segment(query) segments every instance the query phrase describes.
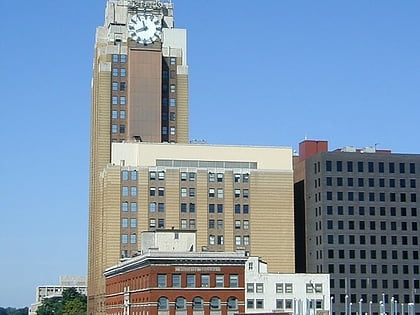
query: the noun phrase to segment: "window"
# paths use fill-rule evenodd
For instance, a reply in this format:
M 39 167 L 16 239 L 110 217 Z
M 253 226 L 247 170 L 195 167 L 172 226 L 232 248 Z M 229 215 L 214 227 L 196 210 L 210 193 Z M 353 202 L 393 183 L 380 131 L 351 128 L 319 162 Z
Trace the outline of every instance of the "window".
M 256 308 L 259 309 L 263 309 L 264 307 L 264 300 L 260 299 L 256 299 Z
M 195 297 L 193 300 L 193 310 L 203 310 L 203 299 L 200 297 Z
M 243 223 L 243 228 L 244 230 L 248 230 L 249 228 L 249 221 L 248 220 L 244 220 Z
M 111 128 L 113 130 L 111 130 L 113 134 L 119 133 L 118 132 L 118 125 L 114 124 L 113 124 Z
M 284 283 L 276 283 L 276 293 L 282 293 L 284 292 L 283 287 L 284 289 L 283 284 Z
M 125 91 L 126 89 L 126 82 L 120 82 L 120 91 Z
M 128 228 L 128 219 L 126 218 L 122 218 L 121 223 L 121 227 L 124 228 Z
M 169 106 L 171 107 L 175 107 L 176 105 L 176 99 L 174 98 L 170 98 L 169 101 Z
M 159 187 L 158 190 L 158 196 L 164 196 L 165 194 L 165 188 L 161 187 Z
M 131 186 L 130 192 L 131 196 L 137 196 L 137 187 L 135 186 Z
M 126 196 L 124 197 L 128 196 L 128 187 L 127 186 L 123 186 L 122 189 L 122 196 Z
M 186 302 L 185 298 L 181 297 L 177 297 L 179 298 L 176 298 L 175 307 L 176 310 L 182 310 L 186 309 Z
M 254 283 L 247 283 L 247 293 L 254 293 Z
M 137 235 L 134 233 L 130 235 L 130 243 L 132 244 L 136 244 L 137 242 Z
M 155 228 L 156 226 L 156 219 L 150 219 L 149 222 L 149 227 L 151 228 Z
M 219 310 L 220 308 L 220 299 L 217 297 L 212 297 L 210 301 L 210 310 Z
M 276 309 L 280 309 L 280 310 L 284 309 L 283 299 L 276 299 Z
M 243 214 L 248 214 L 249 212 L 249 205 L 243 205 Z
M 240 198 L 241 194 L 241 190 L 239 189 L 235 189 L 234 194 L 235 198 Z
M 326 161 L 326 170 L 327 172 L 331 172 L 332 170 L 332 161 Z
M 224 239 L 223 235 L 218 235 L 217 238 L 217 244 L 219 245 L 223 245 L 224 243 Z
M 389 173 L 395 173 L 395 164 L 392 162 L 390 162 L 389 165 Z
M 208 225 L 209 229 L 214 229 L 215 227 L 215 220 L 214 219 L 210 219 Z
M 154 187 L 150 187 L 149 192 L 149 196 L 156 196 L 156 188 Z
M 168 285 L 166 285 L 167 281 L 166 282 L 167 278 L 166 274 L 158 274 L 158 287 L 160 288 L 164 288 Z
M 217 204 L 217 213 L 223 213 L 223 204 Z
M 161 310 L 168 310 L 168 299 L 164 297 L 160 297 L 162 298 L 159 298 L 158 303 L 158 309 Z
M 236 310 L 238 309 L 237 304 L 237 299 L 235 297 L 231 297 L 229 298 L 228 299 L 227 304 L 228 310 Z
M 286 283 L 285 286 L 285 293 L 293 293 L 293 284 L 291 283 Z
M 208 178 L 209 182 L 214 182 L 215 180 L 215 174 L 213 173 L 209 173 L 208 175 L 209 177 Z
M 126 105 L 126 97 L 124 96 L 120 96 L 120 105 Z
M 112 90 L 114 91 L 118 91 L 118 82 L 112 82 Z
M 215 197 L 215 189 L 213 188 L 209 188 L 209 197 L 211 198 Z
M 337 172 L 342 172 L 342 161 L 337 161 L 336 164 Z
M 256 283 L 256 293 L 264 293 L 264 284 L 262 283 Z
M 209 213 L 214 213 L 215 211 L 215 204 L 209 204 Z
M 117 110 L 113 110 L 112 113 L 111 117 L 112 115 L 112 119 L 118 119 L 118 111 Z
M 190 287 L 194 287 L 196 286 L 195 281 L 195 274 L 187 274 L 187 287 L 192 288 Z
M 181 219 L 181 229 L 187 229 L 187 220 L 185 219 Z
M 179 274 L 172 274 L 172 287 L 180 288 L 181 286 L 181 275 Z
M 332 186 L 332 177 L 327 177 L 326 180 L 326 186 Z
M 181 188 L 181 197 L 186 198 L 187 196 L 187 188 Z
M 158 219 L 158 228 L 164 228 L 165 227 L 164 220 L 165 219 Z
M 222 188 L 218 188 L 220 189 L 217 189 L 217 196 L 220 200 L 221 199 L 224 197 L 224 192 Z
M 220 275 L 216 275 L 216 287 L 224 287 L 224 275 L 222 274 Z
M 136 228 L 137 226 L 137 219 L 135 218 L 131 218 L 130 221 L 130 227 L 132 228 Z
M 222 173 L 217 173 L 217 182 L 221 183 L 222 181 L 223 183 L 224 174 Z
M 210 275 L 206 274 L 202 274 L 201 277 L 201 287 L 209 287 L 210 285 Z
M 243 189 L 243 198 L 248 198 L 249 196 L 249 190 L 247 189 Z
M 128 202 L 123 202 L 121 205 L 121 209 L 123 212 L 127 212 L 128 210 Z
M 253 309 L 254 307 L 254 300 L 252 299 L 247 299 L 247 308 L 249 309 Z

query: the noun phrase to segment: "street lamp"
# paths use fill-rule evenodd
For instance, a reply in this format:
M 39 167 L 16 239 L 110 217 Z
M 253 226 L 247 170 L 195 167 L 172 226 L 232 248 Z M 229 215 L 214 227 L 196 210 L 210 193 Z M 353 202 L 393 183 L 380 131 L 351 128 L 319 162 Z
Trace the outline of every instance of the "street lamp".
M 401 315 L 404 315 L 404 303 L 401 303 Z
M 385 311 L 385 307 L 383 301 L 381 301 L 379 302 L 380 306 L 380 315 L 384 315 Z
M 393 315 L 394 315 L 394 297 L 391 297 L 391 309 L 390 314 Z
M 360 299 L 359 302 L 359 315 L 362 315 L 362 305 L 363 299 Z
M 369 304 L 369 315 L 372 315 L 372 303 L 374 302 L 370 301 Z
M 345 315 L 348 315 L 348 297 L 350 296 L 346 295 L 345 296 Z
M 383 313 L 387 312 L 386 311 L 385 295 L 385 293 L 382 293 L 382 297 L 383 307 Z
M 350 301 L 349 306 L 349 314 L 351 315 L 352 313 L 352 304 Z
M 330 314 L 333 315 L 333 304 L 334 298 L 332 295 L 330 298 Z

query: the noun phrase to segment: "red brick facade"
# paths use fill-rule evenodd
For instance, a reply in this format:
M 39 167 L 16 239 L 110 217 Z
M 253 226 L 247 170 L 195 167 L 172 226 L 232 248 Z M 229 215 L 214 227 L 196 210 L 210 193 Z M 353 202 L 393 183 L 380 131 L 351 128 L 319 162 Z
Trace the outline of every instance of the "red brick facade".
M 236 255 L 232 256 L 228 254 L 212 257 L 210 253 L 188 253 L 188 257 L 182 256 L 174 257 L 173 253 L 168 257 L 164 257 L 164 253 L 159 253 L 159 258 L 153 255 L 136 257 L 130 262 L 110 268 L 105 272 L 106 280 L 106 313 L 111 315 L 194 315 L 227 315 L 245 311 L 245 272 L 244 268 L 246 257 Z

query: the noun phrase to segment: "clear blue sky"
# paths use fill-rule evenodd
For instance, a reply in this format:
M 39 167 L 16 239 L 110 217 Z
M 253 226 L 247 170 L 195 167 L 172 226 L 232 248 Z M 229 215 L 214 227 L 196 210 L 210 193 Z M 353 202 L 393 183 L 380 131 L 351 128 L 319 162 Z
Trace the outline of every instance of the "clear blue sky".
M 294 147 L 305 138 L 330 140 L 330 149 L 348 145 L 362 147 L 379 143 L 378 147 L 398 152 L 419 153 L 420 97 L 420 2 L 416 0 L 395 1 L 337 0 L 269 0 L 265 1 L 175 0 L 176 26 L 188 29 L 189 42 L 191 137 L 218 144 L 282 145 Z M 90 86 L 95 28 L 103 24 L 105 0 L 41 1 L 4 1 L 0 2 L 2 38 L 0 45 L 2 125 L 0 203 L 0 306 L 26 306 L 34 302 L 36 285 L 57 283 L 60 275 L 86 275 L 87 251 Z

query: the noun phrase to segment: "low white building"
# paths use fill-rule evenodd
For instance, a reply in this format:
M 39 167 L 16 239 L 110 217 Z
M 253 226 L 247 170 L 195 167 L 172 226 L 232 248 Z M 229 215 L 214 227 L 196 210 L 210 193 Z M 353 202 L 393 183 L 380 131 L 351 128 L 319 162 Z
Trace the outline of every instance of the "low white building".
M 44 285 L 36 287 L 36 302 L 31 305 L 28 312 L 29 315 L 35 315 L 38 308 L 42 303 L 43 299 L 58 296 L 62 296 L 63 290 L 69 288 L 75 288 L 80 294 L 87 295 L 87 276 L 60 276 L 60 285 Z
M 250 257 L 247 263 L 245 273 L 246 285 L 245 289 L 246 303 L 246 313 L 290 313 L 304 315 L 315 315 L 321 313 L 330 311 L 330 278 L 329 274 L 289 274 L 267 273 L 267 264 L 257 257 Z

